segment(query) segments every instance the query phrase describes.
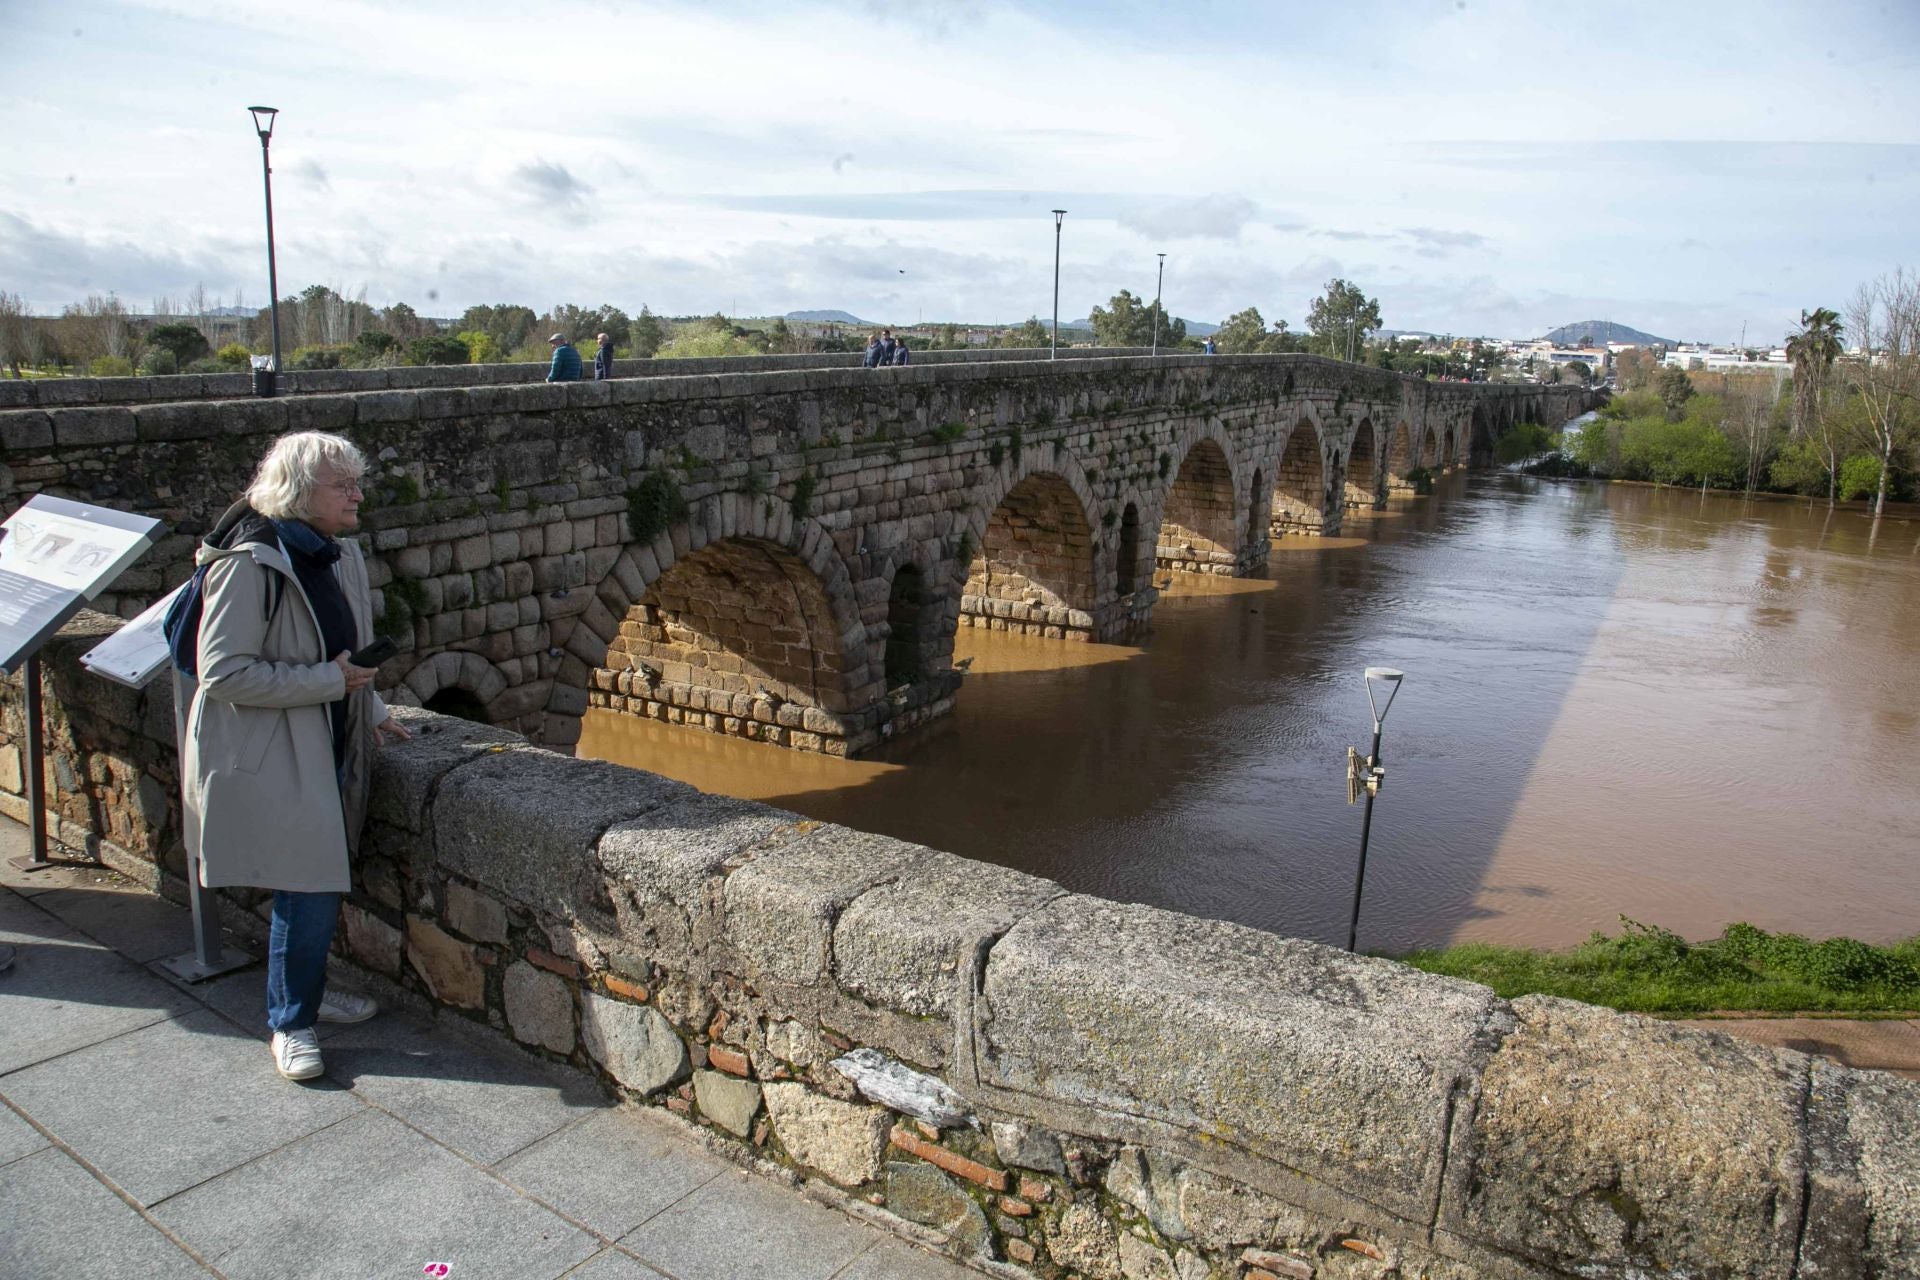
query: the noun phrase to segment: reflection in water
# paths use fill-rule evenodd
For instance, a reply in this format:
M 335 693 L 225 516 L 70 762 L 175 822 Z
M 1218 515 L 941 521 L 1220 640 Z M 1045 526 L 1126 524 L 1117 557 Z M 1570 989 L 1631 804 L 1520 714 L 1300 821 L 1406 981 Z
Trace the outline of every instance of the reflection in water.
M 1566 946 L 1623 914 L 1703 937 L 1736 918 L 1775 928 L 1885 940 L 1913 933 L 1920 918 L 1920 790 L 1911 783 L 1920 693 L 1907 677 L 1920 646 L 1920 561 L 1910 554 L 1912 526 L 1801 506 L 1661 490 L 1452 476 L 1432 498 L 1396 498 L 1388 516 L 1348 512 L 1347 538 L 1281 538 L 1262 580 L 1175 574 L 1139 647 L 1070 644 L 962 630 L 956 652 L 975 659 L 953 716 L 863 761 L 845 762 L 591 712 L 581 749 L 716 789 L 1030 871 L 1079 890 L 1331 941 L 1343 939 L 1360 813 L 1344 804 L 1344 747 L 1367 744 L 1362 667 L 1388 664 L 1409 672 L 1384 736 L 1388 783 L 1376 810 L 1361 945 L 1386 950 L 1472 938 Z

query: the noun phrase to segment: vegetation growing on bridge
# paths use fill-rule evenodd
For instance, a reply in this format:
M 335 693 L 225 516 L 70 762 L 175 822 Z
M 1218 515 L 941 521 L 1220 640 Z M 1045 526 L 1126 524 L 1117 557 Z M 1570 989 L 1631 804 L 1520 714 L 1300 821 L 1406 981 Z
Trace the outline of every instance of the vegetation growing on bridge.
M 648 473 L 627 493 L 630 534 L 635 541 L 650 541 L 686 515 L 687 504 L 674 478 L 666 470 L 656 469 Z
M 1772 933 L 1743 922 L 1729 924 L 1719 938 L 1693 945 L 1666 929 L 1623 918 L 1619 934 L 1596 933 L 1572 951 L 1555 952 L 1480 943 L 1417 951 L 1401 958 L 1414 968 L 1483 983 L 1505 998 L 1535 994 L 1555 995 L 1624 1011 L 1675 1014 L 1726 1010 L 1792 1012 L 1804 1011 L 1887 1012 L 1920 1010 L 1920 935 L 1890 946 L 1875 946 L 1842 936 L 1815 942 L 1794 933 Z

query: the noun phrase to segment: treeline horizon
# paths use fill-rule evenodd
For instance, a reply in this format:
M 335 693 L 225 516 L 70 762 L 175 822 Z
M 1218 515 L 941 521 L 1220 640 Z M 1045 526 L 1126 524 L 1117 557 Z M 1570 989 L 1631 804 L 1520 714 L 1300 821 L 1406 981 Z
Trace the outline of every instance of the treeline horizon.
M 1055 335 L 1036 315 L 1013 325 L 963 325 L 957 322 L 908 325 L 712 315 L 659 316 L 643 304 L 636 315 L 614 305 L 555 304 L 542 312 L 520 303 L 475 304 L 447 322 L 423 316 L 405 301 L 379 308 L 318 283 L 279 301 L 281 366 L 288 370 L 547 361 L 553 332 L 585 347 L 606 332 L 618 358 L 680 358 L 860 351 L 871 333 L 885 328 L 914 336 L 917 349 L 1047 347 Z M 197 288 L 184 303 L 158 298 L 151 313 L 135 315 L 115 294 L 93 295 L 52 317 L 28 315 L 18 296 L 0 292 L 0 364 L 15 377 L 81 372 L 97 376 L 241 371 L 272 350 L 273 309 L 226 308 Z M 1284 319 L 1269 325 L 1252 305 L 1224 318 L 1212 338 L 1220 353 L 1313 353 L 1422 377 L 1480 380 L 1502 371 L 1505 352 L 1476 339 L 1470 347 L 1436 350 L 1412 339 L 1375 340 L 1382 323 L 1378 301 L 1338 277 L 1311 303 L 1306 330 L 1292 330 Z M 1090 334 L 1094 345 L 1199 352 L 1205 343 L 1161 307 L 1122 288 L 1105 306 L 1094 306 L 1084 327 L 1062 326 L 1063 333 Z

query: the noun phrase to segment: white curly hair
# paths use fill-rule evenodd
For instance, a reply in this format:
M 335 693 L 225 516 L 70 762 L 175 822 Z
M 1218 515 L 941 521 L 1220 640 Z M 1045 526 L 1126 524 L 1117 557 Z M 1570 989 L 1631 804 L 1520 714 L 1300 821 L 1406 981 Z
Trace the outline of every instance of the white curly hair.
M 297 432 L 279 437 L 259 464 L 246 494 L 249 504 L 262 515 L 278 519 L 305 519 L 310 513 L 310 501 L 315 488 L 324 483 L 359 479 L 367 471 L 367 458 L 355 444 L 341 436 L 318 432 Z

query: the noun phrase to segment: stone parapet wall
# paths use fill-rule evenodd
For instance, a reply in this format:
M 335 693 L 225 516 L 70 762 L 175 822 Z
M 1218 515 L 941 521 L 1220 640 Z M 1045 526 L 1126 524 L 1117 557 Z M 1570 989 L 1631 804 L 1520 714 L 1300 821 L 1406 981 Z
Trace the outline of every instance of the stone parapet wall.
M 150 403 L 249 398 L 254 394 L 251 373 L 88 378 L 0 379 L 0 409 Z M 287 371 L 277 380 L 280 395 L 341 394 L 370 391 L 437 389 L 546 382 L 549 363 L 526 363 Z M 616 360 L 613 375 L 618 379 L 776 372 L 829 368 L 861 368 L 863 355 L 850 353 L 805 353 L 784 355 Z M 999 363 L 1050 359 L 1047 348 L 914 350 L 914 364 Z M 1148 356 L 1149 348 L 1066 348 L 1071 359 Z
M 541 749 L 498 729 L 402 710 L 418 738 L 379 754 L 369 829 L 339 945 L 385 997 L 492 1028 L 531 1053 L 596 1071 L 611 1089 L 691 1118 L 767 1158 L 946 1236 L 954 1250 L 1049 1278 L 1362 1277 L 1893 1277 L 1920 1274 L 1920 1084 L 1550 998 L 1503 1001 L 1481 987 L 1245 928 L 1071 894 L 1044 880 Z M 54 644 L 48 661 L 54 796 L 67 838 L 134 872 L 179 871 L 167 690 L 117 691 L 79 673 L 76 655 L 114 625 L 96 615 Z M 0 766 L 19 743 L 17 679 L 0 709 Z M 258 930 L 258 902 L 243 892 L 228 902 L 233 922 Z M 0 804 L 18 814 L 16 766 Z

